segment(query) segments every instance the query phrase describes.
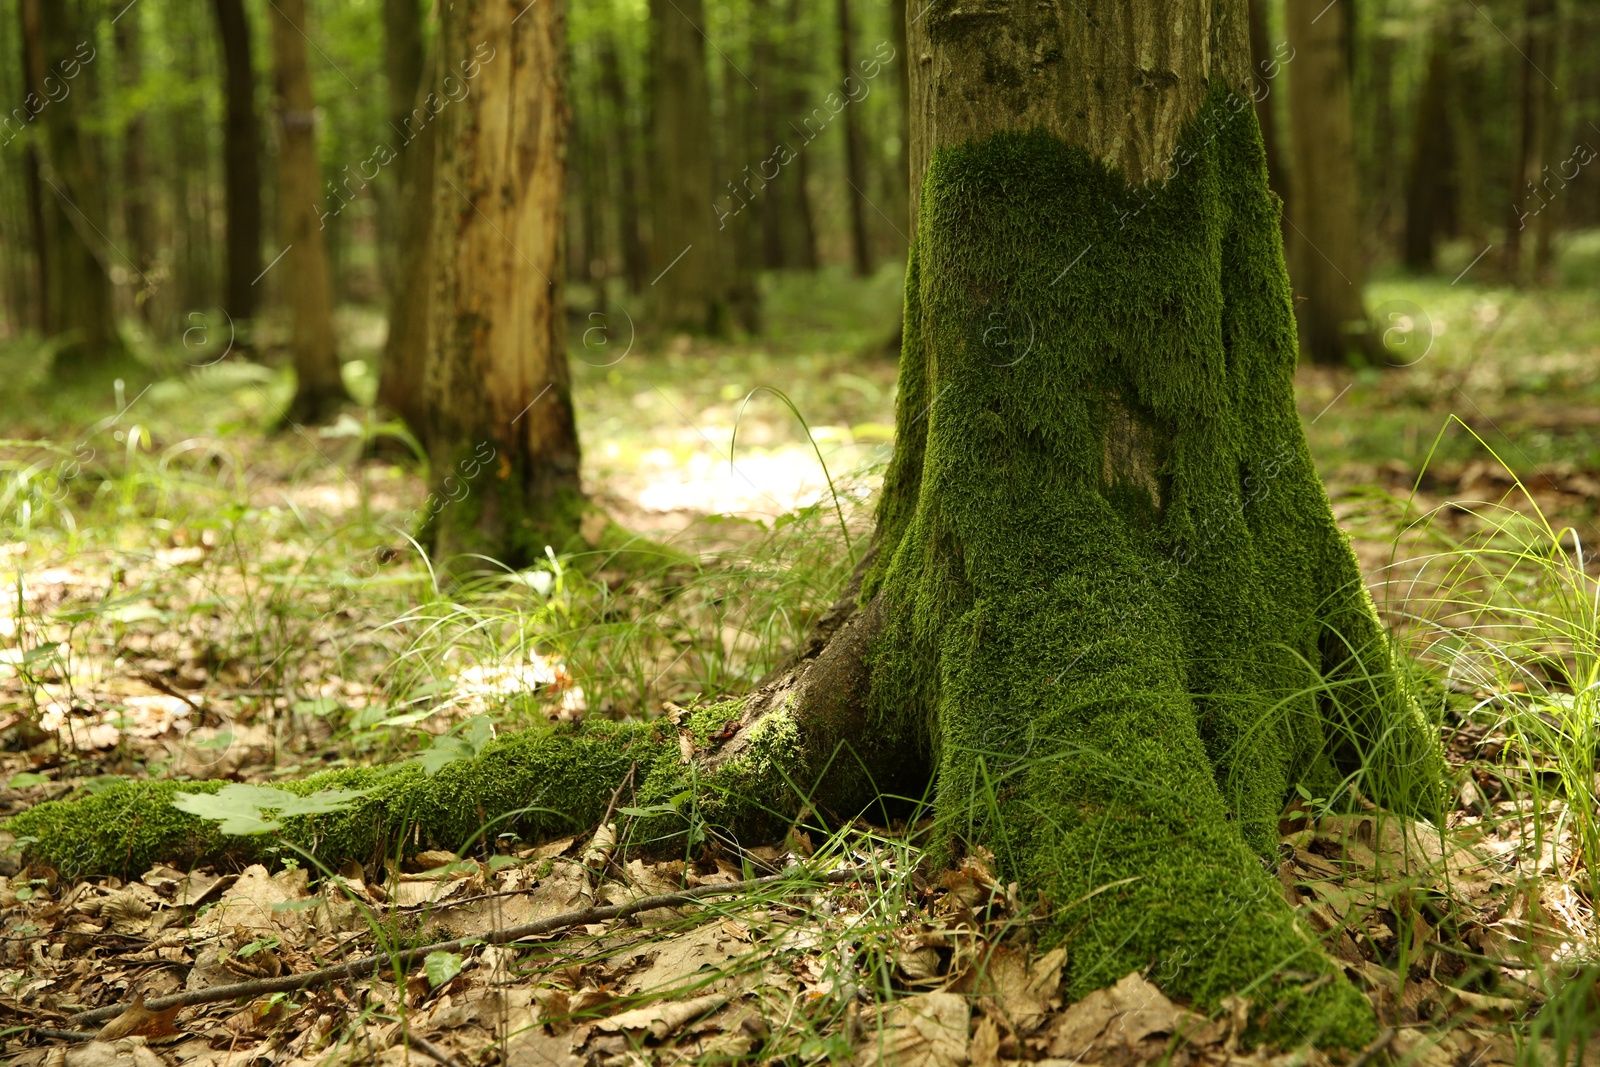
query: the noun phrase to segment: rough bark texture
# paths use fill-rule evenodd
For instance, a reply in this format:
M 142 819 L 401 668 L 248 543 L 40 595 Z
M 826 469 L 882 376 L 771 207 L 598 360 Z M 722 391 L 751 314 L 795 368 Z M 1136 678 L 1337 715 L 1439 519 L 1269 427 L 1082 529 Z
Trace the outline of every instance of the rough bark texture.
M 703 35 L 704 11 L 701 0 L 651 0 L 654 165 L 652 171 L 651 290 L 656 324 L 663 329 L 720 335 L 728 328 L 727 280 L 731 263 L 712 209 L 716 198 L 713 175 L 714 149 L 711 126 L 710 90 L 706 73 Z
M 340 374 L 332 316 L 333 294 L 323 230 L 318 217 L 323 194 L 315 141 L 315 112 L 307 56 L 307 0 L 274 0 L 270 12 L 279 140 L 278 163 L 278 237 L 287 247 L 276 280 L 289 305 L 296 390 L 286 415 L 292 423 L 315 423 L 332 415 L 347 397 Z
M 545 546 L 567 547 L 585 508 L 579 486 L 579 453 L 571 402 L 563 295 L 563 204 L 567 142 L 565 5 L 542 2 L 523 13 L 496 0 L 459 0 L 442 11 L 439 50 L 442 71 L 473 71 L 472 91 L 440 113 L 434 213 L 432 343 L 425 382 L 435 511 L 431 533 L 436 555 L 445 560 L 479 552 L 516 567 L 543 556 Z
M 1325 0 L 1285 0 L 1288 39 L 1295 52 L 1290 68 L 1289 110 L 1293 145 L 1293 212 L 1289 215 L 1290 270 L 1296 294 L 1301 353 L 1313 362 L 1334 365 L 1347 363 L 1352 356 L 1374 353 L 1364 307 L 1364 274 L 1360 260 L 1356 164 L 1349 70 L 1348 5 L 1327 5 Z
M 67 374 L 98 366 L 123 353 L 116 325 L 108 255 L 112 254 L 101 235 L 108 231 L 106 186 L 99 140 L 85 125 L 99 87 L 92 21 L 80 18 L 80 5 L 59 0 L 23 0 L 23 26 L 35 32 L 25 36 L 25 108 L 43 128 L 43 136 L 34 142 L 39 154 L 43 216 L 45 335 L 58 339 L 55 370 Z

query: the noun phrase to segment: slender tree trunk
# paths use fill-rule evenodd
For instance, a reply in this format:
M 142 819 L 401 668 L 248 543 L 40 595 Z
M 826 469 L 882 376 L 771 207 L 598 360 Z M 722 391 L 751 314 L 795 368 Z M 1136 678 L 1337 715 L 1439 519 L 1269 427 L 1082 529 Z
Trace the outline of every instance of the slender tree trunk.
M 895 134 L 896 149 L 890 161 L 892 180 L 889 184 L 891 192 L 886 208 L 897 227 L 904 227 L 905 233 L 896 237 L 907 238 L 911 228 L 909 221 L 908 166 L 910 85 L 909 80 L 909 57 L 907 51 L 907 0 L 889 0 L 890 16 L 890 43 L 894 50 L 893 71 L 896 95 L 892 128 Z M 909 250 L 902 247 L 902 253 Z
M 262 221 L 260 141 L 260 125 L 257 108 L 255 72 L 250 25 L 241 0 L 212 0 L 223 57 L 223 151 L 226 228 L 226 277 L 223 308 L 237 325 L 254 318 L 259 304 L 259 288 L 255 283 L 262 270 Z
M 1269 185 L 1282 201 L 1285 214 L 1289 211 L 1289 177 L 1284 160 L 1278 121 L 1278 109 L 1275 95 L 1283 69 L 1282 54 L 1271 44 L 1264 0 L 1249 0 L 1249 10 L 1253 89 L 1257 118 L 1261 131 L 1267 163 Z
M 714 188 L 710 95 L 703 42 L 704 9 L 701 0 L 651 0 L 654 165 L 652 175 L 652 291 L 658 328 L 719 335 L 728 329 L 727 282 L 730 266 L 713 207 L 719 191 Z
M 1364 274 L 1360 255 L 1356 164 L 1350 89 L 1348 24 L 1344 8 L 1315 0 L 1286 0 L 1288 39 L 1294 50 L 1289 106 L 1294 154 L 1292 213 L 1285 216 L 1290 223 L 1291 275 L 1295 283 L 1301 354 L 1315 363 L 1337 365 L 1347 362 L 1352 354 L 1367 355 L 1373 352 L 1364 305 Z
M 842 114 L 845 146 L 845 175 L 849 189 L 845 192 L 850 227 L 852 262 L 857 276 L 871 275 L 871 253 L 866 218 L 866 174 L 865 153 L 860 127 L 859 107 L 847 101 Z M 859 76 L 854 70 L 853 42 L 854 36 L 851 21 L 850 0 L 837 0 L 838 55 L 842 81 L 841 90 L 848 101 L 853 100 L 862 85 Z
M 1560 176 L 1560 161 L 1567 156 L 1558 141 L 1564 131 L 1565 113 L 1563 94 L 1552 80 L 1563 78 L 1561 54 L 1566 35 L 1563 30 L 1561 9 L 1551 0 L 1544 7 L 1536 35 L 1539 42 L 1539 64 L 1551 80 L 1541 77 L 1538 82 L 1540 129 L 1538 138 L 1540 150 L 1533 182 L 1544 205 L 1538 215 L 1535 233 L 1533 276 L 1538 283 L 1550 282 L 1554 267 L 1556 234 L 1571 197 L 1565 191 L 1568 182 Z
M 426 441 L 430 429 L 429 408 L 425 393 L 427 365 L 433 337 L 432 314 L 435 273 L 433 251 L 437 189 L 438 120 L 431 116 L 442 109 L 436 51 L 426 64 L 412 109 L 401 119 L 392 143 L 400 145 L 401 197 L 398 215 L 397 258 L 389 304 L 388 331 L 380 361 L 377 405 L 400 416 L 418 437 Z
M 315 112 L 306 47 L 309 25 L 306 0 L 274 0 L 270 11 L 279 138 L 278 173 L 279 238 L 286 246 L 278 280 L 289 304 L 296 391 L 285 417 L 296 423 L 320 422 L 331 416 L 348 397 L 341 380 L 333 323 L 333 294 L 323 229 L 319 217 L 322 193 L 315 139 Z
M 1524 0 L 1521 54 L 1526 61 L 1516 65 L 1518 73 L 1518 109 L 1513 156 L 1514 165 L 1501 268 L 1509 281 L 1519 282 L 1523 279 L 1524 239 L 1529 219 L 1542 212 L 1544 201 L 1536 187 L 1541 150 L 1543 87 L 1541 69 L 1548 60 L 1545 55 L 1543 27 L 1553 8 L 1553 0 Z
M 391 146 L 399 144 L 404 135 L 405 123 L 416 103 L 424 72 L 424 42 L 421 0 L 383 0 L 384 62 L 388 109 L 388 128 L 384 140 Z M 402 213 L 405 209 L 405 166 L 388 164 L 384 177 L 373 189 L 379 213 L 380 272 L 386 292 L 393 301 L 397 287 L 402 286 L 406 267 L 402 247 L 402 236 L 409 223 Z M 396 154 L 404 161 L 406 150 L 402 144 Z
M 128 117 L 122 133 L 121 214 L 127 253 L 131 259 L 131 281 L 137 313 L 147 325 L 152 319 L 150 272 L 154 262 L 154 241 L 149 198 L 151 191 L 145 120 L 142 109 Z M 127 9 L 115 23 L 114 35 L 119 67 L 119 82 L 124 93 L 135 92 L 142 81 L 144 64 L 141 13 L 138 9 Z
M 449 565 L 477 567 L 462 554 L 479 552 L 517 568 L 544 556 L 545 546 L 569 550 L 585 510 L 567 361 L 564 298 L 563 204 L 567 139 L 565 5 L 552 0 L 519 12 L 498 0 L 457 0 L 442 9 L 440 53 L 443 70 L 478 63 L 473 92 L 441 114 L 435 211 L 433 345 L 426 379 L 435 508 L 428 523 L 435 554 Z
M 610 148 L 618 166 L 617 221 L 624 276 L 630 293 L 638 293 L 646 287 L 648 260 L 642 231 L 640 182 L 638 174 L 638 138 L 614 34 L 608 28 L 601 37 L 598 58 L 601 88 L 609 106 L 611 139 Z
M 44 200 L 44 186 L 40 170 L 39 151 L 30 138 L 23 152 L 32 280 L 32 326 L 42 334 L 48 331 L 50 259 Z M 37 102 L 44 99 L 41 89 L 43 74 L 43 53 L 39 20 L 39 0 L 20 0 L 18 5 L 19 25 L 19 65 L 21 69 L 25 110 L 31 122 Z
M 798 124 L 812 109 L 806 81 L 809 70 L 809 42 L 805 40 L 801 0 L 788 0 L 785 16 L 786 36 L 789 46 L 783 69 L 785 79 L 784 108 L 788 118 L 782 132 L 785 151 L 779 155 L 785 161 L 779 181 L 783 215 L 788 225 L 785 242 L 788 266 L 808 271 L 815 271 L 819 265 L 816 221 L 810 194 L 811 159 L 805 131 Z
M 107 189 L 99 139 L 87 128 L 98 98 L 94 19 L 81 19 L 79 4 L 24 0 L 33 9 L 23 17 L 38 27 L 38 45 L 30 75 L 30 93 L 39 93 L 36 121 L 43 127 L 40 167 L 47 269 L 45 291 L 46 335 L 60 339 L 55 367 L 62 375 L 95 368 L 123 353 L 116 325 L 109 256 L 115 254 L 102 236 L 108 231 Z
M 1455 43 L 1446 28 L 1441 26 L 1435 30 L 1430 47 L 1427 71 L 1415 116 L 1410 160 L 1406 174 L 1403 259 L 1407 268 L 1420 274 L 1434 269 L 1436 245 L 1449 208 L 1442 200 L 1452 159 L 1448 102 L 1453 91 L 1451 65 Z

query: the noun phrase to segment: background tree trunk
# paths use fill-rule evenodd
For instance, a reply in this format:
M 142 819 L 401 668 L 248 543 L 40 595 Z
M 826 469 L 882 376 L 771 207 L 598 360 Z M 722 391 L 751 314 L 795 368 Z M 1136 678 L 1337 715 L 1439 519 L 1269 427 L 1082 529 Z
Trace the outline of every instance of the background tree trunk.
M 651 0 L 653 117 L 651 288 L 656 326 L 665 330 L 720 334 L 728 329 L 727 295 L 729 264 L 713 207 L 720 191 L 714 188 L 711 109 L 702 32 L 704 12 L 701 0 Z
M 130 284 L 134 295 L 135 310 L 146 324 L 150 324 L 153 310 L 150 272 L 154 263 L 154 237 L 152 228 L 150 175 L 144 111 L 137 107 L 129 117 L 122 131 L 121 185 L 120 190 L 122 226 L 131 268 Z M 138 8 L 129 8 L 122 11 L 115 24 L 113 32 L 118 61 L 119 86 L 124 94 L 134 94 L 142 83 L 144 64 L 141 13 Z
M 44 135 L 37 140 L 43 221 L 45 334 L 60 339 L 55 366 L 58 373 L 67 374 L 100 366 L 123 353 L 116 322 L 108 256 L 114 254 L 102 236 L 108 232 L 106 185 L 99 140 L 85 125 L 98 96 L 94 19 L 81 17 L 83 5 L 56 0 L 24 0 L 23 27 L 37 32 L 25 45 L 28 90 L 41 105 L 33 111 Z
M 1270 186 L 1283 203 L 1284 213 L 1289 212 L 1289 176 L 1286 168 L 1279 129 L 1277 97 L 1278 77 L 1282 72 L 1283 66 L 1279 53 L 1272 45 L 1264 0 L 1249 0 L 1250 39 L 1255 106 L 1263 142 Z
M 477 64 L 473 92 L 441 113 L 434 226 L 435 301 L 426 394 L 435 509 L 428 521 L 435 554 L 460 566 L 462 553 L 481 553 L 518 567 L 543 556 L 546 545 L 567 549 L 585 510 L 579 482 L 579 453 L 570 393 L 563 294 L 563 204 L 567 132 L 565 6 L 553 0 L 518 11 L 498 0 L 458 0 L 442 9 L 439 55 L 442 71 Z
M 260 289 L 255 283 L 262 270 L 262 224 L 260 136 L 250 24 L 241 0 L 214 0 L 213 7 L 224 60 L 223 96 L 224 102 L 223 150 L 226 227 L 226 277 L 223 307 L 236 324 L 253 319 L 257 311 Z
M 392 143 L 400 145 L 401 184 L 396 261 L 389 304 L 388 331 L 380 361 L 377 404 L 396 414 L 425 442 L 429 429 L 429 410 L 425 393 L 427 362 L 433 337 L 432 318 L 434 270 L 433 249 L 438 141 L 438 120 L 430 117 L 429 99 L 438 102 L 437 51 L 420 78 L 413 109 L 402 118 Z
M 1410 158 L 1406 174 L 1403 261 L 1408 269 L 1420 273 L 1434 270 L 1436 245 L 1449 209 L 1444 197 L 1453 163 L 1448 105 L 1452 91 L 1451 63 L 1456 44 L 1444 26 L 1435 29 L 1431 42 L 1427 70 L 1415 116 Z
M 608 105 L 612 138 L 610 149 L 618 166 L 617 222 L 623 269 L 630 293 L 638 293 L 646 287 L 648 260 L 642 229 L 640 180 L 638 174 L 638 137 L 614 33 L 608 30 L 601 38 L 598 58 L 602 91 Z
M 840 91 L 847 101 L 843 109 L 845 176 L 848 188 L 844 193 L 848 210 L 853 268 L 858 276 L 870 275 L 872 268 L 871 253 L 866 216 L 866 174 L 865 153 L 860 126 L 859 106 L 850 101 L 852 89 L 860 86 L 860 78 L 854 69 L 854 35 L 851 21 L 850 0 L 837 0 L 838 57 L 842 82 Z
M 1317 363 L 1338 365 L 1348 361 L 1352 353 L 1365 355 L 1373 353 L 1364 305 L 1364 274 L 1360 253 L 1356 164 L 1351 105 L 1347 5 L 1329 5 L 1323 0 L 1286 0 L 1288 39 L 1294 50 L 1288 108 L 1293 132 L 1293 213 L 1285 216 L 1289 220 L 1291 277 L 1296 289 L 1301 355 Z
M 278 280 L 289 304 L 296 391 L 285 416 L 294 423 L 319 422 L 332 415 L 347 397 L 340 374 L 332 316 L 333 292 L 320 214 L 323 197 L 315 140 L 315 113 L 306 49 L 309 28 L 306 0 L 273 0 L 271 18 L 279 136 L 278 179 L 279 238 L 287 246 Z
M 383 0 L 384 64 L 387 95 L 388 125 L 385 140 L 400 158 L 400 165 L 390 164 L 383 180 L 373 188 L 379 212 L 379 264 L 387 293 L 393 301 L 397 288 L 405 284 L 404 235 L 410 223 L 403 213 L 407 203 L 405 190 L 407 149 L 405 123 L 416 103 L 424 74 L 424 53 L 423 14 L 420 0 Z

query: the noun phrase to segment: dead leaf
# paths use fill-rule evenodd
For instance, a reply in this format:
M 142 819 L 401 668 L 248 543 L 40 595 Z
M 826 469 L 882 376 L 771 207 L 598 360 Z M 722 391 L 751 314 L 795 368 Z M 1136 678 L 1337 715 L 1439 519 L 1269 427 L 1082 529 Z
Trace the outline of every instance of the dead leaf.
M 856 1063 L 861 1067 L 960 1067 L 968 1062 L 968 1043 L 969 1007 L 965 998 L 954 993 L 934 992 L 901 1000 L 892 1006 L 876 1033 L 868 1032 L 856 1053 Z
M 63 1061 L 64 1067 L 164 1067 L 161 1059 L 151 1050 L 145 1046 L 142 1039 L 137 1037 L 120 1039 L 114 1042 L 95 1040 L 65 1051 Z
M 95 1042 L 111 1042 L 128 1037 L 157 1037 L 168 1036 L 179 1032 L 173 1024 L 180 1007 L 176 1005 L 158 1012 L 146 1010 L 144 994 L 139 993 L 122 1013 L 106 1023 L 96 1035 Z
M 596 1023 L 596 1029 L 608 1033 L 642 1034 L 646 1032 L 657 1041 L 663 1040 L 686 1024 L 707 1014 L 727 1003 L 728 997 L 724 994 L 711 994 L 684 1001 L 670 1002 L 624 1012 Z
M 985 1017 L 978 1024 L 973 1034 L 969 1047 L 969 1059 L 972 1067 L 998 1067 L 1000 1038 L 999 1029 L 993 1018 Z

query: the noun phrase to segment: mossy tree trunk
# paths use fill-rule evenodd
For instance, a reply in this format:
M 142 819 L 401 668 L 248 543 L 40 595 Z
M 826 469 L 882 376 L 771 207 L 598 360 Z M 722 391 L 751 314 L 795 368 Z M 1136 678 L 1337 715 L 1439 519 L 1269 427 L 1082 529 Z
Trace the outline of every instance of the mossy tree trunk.
M 1289 110 L 1293 153 L 1291 211 L 1289 218 L 1290 268 L 1296 294 L 1301 354 L 1318 364 L 1340 365 L 1375 352 L 1364 304 L 1364 274 L 1359 245 L 1357 172 L 1351 97 L 1350 4 L 1328 4 L 1315 0 L 1285 0 L 1288 40 L 1295 53 L 1290 68 Z
M 255 284 L 263 266 L 261 255 L 262 208 L 261 199 L 260 130 L 256 101 L 256 85 L 250 23 L 241 0 L 213 0 L 224 64 L 223 87 L 224 105 L 223 154 L 226 215 L 226 277 L 223 307 L 237 324 L 253 318 L 259 302 L 259 287 Z
M 348 397 L 341 378 L 333 321 L 333 290 L 321 216 L 324 197 L 316 148 L 314 104 L 306 44 L 310 30 L 306 0 L 274 0 L 270 13 L 279 141 L 277 203 L 280 241 L 286 246 L 277 281 L 289 307 L 296 389 L 285 417 L 292 423 L 315 423 L 329 418 Z
M 565 5 L 543 2 L 522 12 L 496 0 L 460 0 L 441 9 L 439 75 L 470 83 L 472 89 L 440 112 L 434 200 L 432 342 L 426 377 L 428 441 L 432 468 L 431 537 L 436 554 L 445 561 L 478 552 L 516 567 L 542 557 L 547 544 L 562 549 L 578 527 L 583 505 L 566 348 L 564 302 L 563 202 L 567 137 Z

